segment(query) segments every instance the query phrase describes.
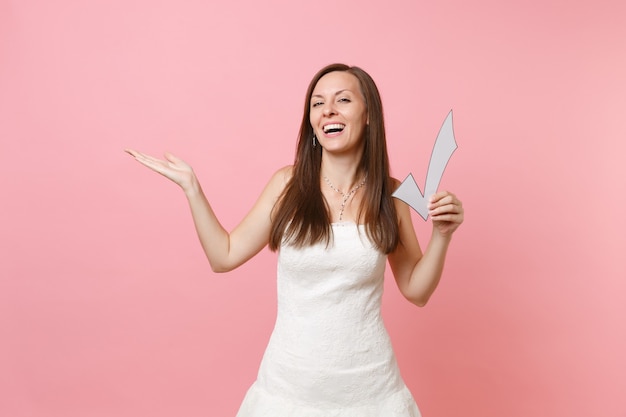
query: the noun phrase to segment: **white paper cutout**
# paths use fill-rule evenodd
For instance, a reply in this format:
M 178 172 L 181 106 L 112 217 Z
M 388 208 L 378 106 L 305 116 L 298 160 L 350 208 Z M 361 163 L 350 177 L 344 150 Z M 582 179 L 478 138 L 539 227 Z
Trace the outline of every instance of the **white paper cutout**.
M 411 207 L 426 221 L 428 217 L 428 198 L 436 193 L 438 187 L 448 162 L 454 152 L 457 148 L 457 144 L 454 137 L 452 118 L 452 109 L 448 114 L 441 127 L 436 139 L 431 156 L 427 172 L 425 185 L 423 194 L 410 173 L 391 196 L 397 198 L 407 203 Z

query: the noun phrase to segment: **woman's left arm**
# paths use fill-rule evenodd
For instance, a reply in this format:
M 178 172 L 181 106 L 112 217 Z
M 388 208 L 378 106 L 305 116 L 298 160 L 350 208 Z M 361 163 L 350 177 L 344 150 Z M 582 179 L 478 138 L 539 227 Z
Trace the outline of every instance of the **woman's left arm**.
M 437 287 L 441 277 L 447 252 L 453 233 L 463 221 L 464 213 L 461 201 L 454 194 L 443 191 L 435 194 L 430 198 L 429 213 L 433 223 L 432 235 L 426 250 L 422 253 L 412 222 L 409 206 L 396 198 L 396 209 L 398 214 L 400 242 L 396 250 L 389 255 L 389 262 L 398 286 L 402 294 L 410 301 L 419 306 L 425 305 Z

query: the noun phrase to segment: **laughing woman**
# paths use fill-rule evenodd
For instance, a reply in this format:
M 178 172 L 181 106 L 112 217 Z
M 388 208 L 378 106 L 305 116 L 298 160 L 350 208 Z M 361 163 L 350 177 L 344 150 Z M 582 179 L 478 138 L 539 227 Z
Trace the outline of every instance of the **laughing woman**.
M 386 329 L 381 318 L 381 300 L 385 267 L 387 259 L 400 291 L 411 303 L 424 306 L 438 286 L 452 234 L 463 221 L 463 206 L 453 193 L 439 192 L 431 197 L 429 210 L 434 229 L 427 247 L 423 253 L 415 234 L 408 205 L 390 196 L 400 183 L 390 175 L 381 99 L 372 77 L 360 68 L 334 64 L 319 70 L 308 87 L 294 165 L 277 170 L 253 207 L 236 228 L 229 232 L 222 227 L 207 200 L 191 167 L 170 153 L 160 160 L 133 150 L 127 151 L 140 163 L 172 180 L 182 188 L 189 203 L 199 239 L 214 272 L 227 272 L 246 262 L 266 246 L 278 252 L 278 309 L 276 323 L 259 369 L 257 380 L 249 388 L 237 417 L 418 417 L 421 413 L 400 374 Z

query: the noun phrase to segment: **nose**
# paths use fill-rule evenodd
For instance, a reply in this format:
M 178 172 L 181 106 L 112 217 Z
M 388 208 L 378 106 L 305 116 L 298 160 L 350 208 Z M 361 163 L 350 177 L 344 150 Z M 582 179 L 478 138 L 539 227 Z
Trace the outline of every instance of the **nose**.
M 324 107 L 323 112 L 324 116 L 329 116 L 337 114 L 334 106 L 334 104 L 331 100 L 330 102 L 324 104 Z

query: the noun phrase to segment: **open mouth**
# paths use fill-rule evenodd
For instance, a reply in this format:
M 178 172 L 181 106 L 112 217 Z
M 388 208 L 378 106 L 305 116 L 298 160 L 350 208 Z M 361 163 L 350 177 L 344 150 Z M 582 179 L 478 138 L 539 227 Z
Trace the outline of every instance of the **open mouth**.
M 323 127 L 323 132 L 327 134 L 332 133 L 336 133 L 340 132 L 344 130 L 345 126 L 344 124 L 330 124 Z

